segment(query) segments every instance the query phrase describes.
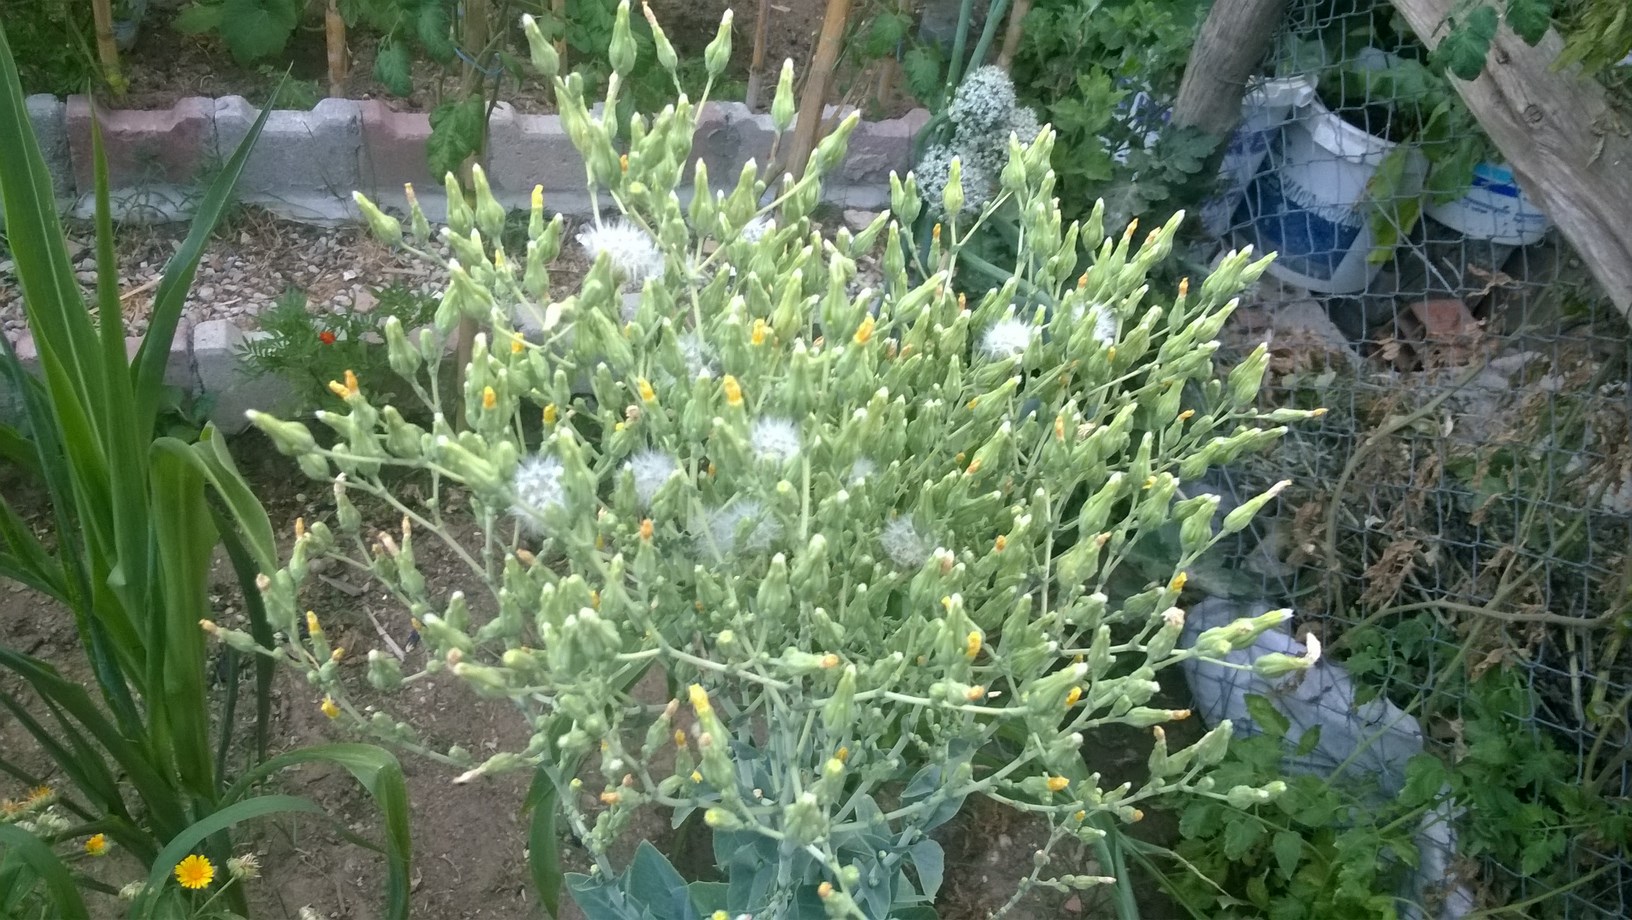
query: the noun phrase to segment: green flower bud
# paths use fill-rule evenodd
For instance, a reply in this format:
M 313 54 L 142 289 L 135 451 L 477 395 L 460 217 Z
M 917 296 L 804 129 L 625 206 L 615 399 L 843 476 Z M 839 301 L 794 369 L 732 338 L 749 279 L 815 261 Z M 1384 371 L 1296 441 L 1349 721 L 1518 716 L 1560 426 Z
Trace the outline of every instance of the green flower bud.
M 1219 763 L 1227 752 L 1233 732 L 1232 722 L 1226 720 L 1217 725 L 1187 749 L 1197 765 L 1208 766 Z
M 1268 803 L 1285 791 L 1286 785 L 1283 781 L 1276 780 L 1261 788 L 1242 785 L 1237 785 L 1227 792 L 1225 798 L 1230 806 L 1239 809 L 1245 809 L 1256 805 Z
M 954 218 L 961 214 L 965 203 L 965 197 L 962 182 L 962 170 L 961 157 L 954 157 L 951 163 L 947 181 L 943 193 L 943 201 L 946 214 Z
M 403 234 L 401 223 L 395 218 L 385 214 L 360 191 L 353 191 L 353 200 L 363 215 L 373 235 L 388 246 L 397 246 L 402 242 Z
M 482 233 L 493 242 L 493 246 L 497 249 L 504 228 L 506 217 L 506 209 L 495 199 L 484 171 L 478 163 L 472 166 L 471 172 L 476 202 L 475 209 L 475 220 Z
M 1221 657 L 1231 651 L 1250 647 L 1262 633 L 1287 621 L 1292 615 L 1291 609 L 1279 609 L 1251 618 L 1239 619 L 1229 624 L 1204 631 L 1197 639 L 1193 647 L 1197 654 L 1209 658 Z
M 717 78 L 724 70 L 730 59 L 732 47 L 732 30 L 733 12 L 728 8 L 723 15 L 716 36 L 705 48 L 704 57 L 706 70 L 711 78 Z
M 1318 662 L 1321 653 L 1320 642 L 1312 634 L 1306 637 L 1307 651 L 1303 656 L 1294 656 L 1281 653 L 1269 653 L 1260 656 L 1253 661 L 1253 669 L 1255 673 L 1267 679 L 1274 680 L 1296 673 L 1308 670 Z
M 1244 529 L 1264 506 L 1291 484 L 1289 479 L 1277 483 L 1264 492 L 1251 498 L 1225 516 L 1222 525 L 1221 533 L 1228 536 Z
M 1229 400 L 1234 407 L 1241 408 L 1255 404 L 1261 392 L 1269 358 L 1267 344 L 1260 343 L 1247 358 L 1230 371 L 1227 379 L 1226 390 Z
M 280 452 L 287 456 L 301 456 L 316 450 L 317 445 L 309 429 L 302 423 L 291 421 L 281 421 L 266 413 L 255 410 L 248 410 L 245 415 L 251 423 L 269 437 Z
M 524 14 L 522 18 L 523 25 L 529 48 L 530 60 L 534 68 L 547 79 L 554 78 L 559 70 L 559 56 L 553 45 L 544 37 L 535 20 L 530 14 Z
M 643 13 L 649 24 L 653 38 L 657 57 L 661 66 L 672 75 L 676 74 L 678 65 L 678 58 L 673 46 L 658 22 L 649 5 L 643 2 Z
M 853 726 L 851 724 L 854 717 L 854 699 L 857 688 L 857 670 L 853 664 L 845 666 L 834 693 L 823 706 L 822 713 L 823 728 L 831 735 L 838 736 L 846 734 Z
M 388 317 L 383 325 L 384 336 L 386 340 L 388 359 L 392 370 L 405 379 L 414 379 L 423 363 L 422 355 L 408 342 L 400 317 L 393 315 Z
M 372 649 L 368 655 L 367 678 L 371 686 L 382 691 L 391 691 L 401 686 L 403 679 L 401 666 L 396 658 L 378 649 Z
M 474 216 L 465 198 L 464 192 L 456 175 L 450 171 L 444 175 L 444 189 L 447 200 L 447 217 L 446 226 L 453 233 L 460 236 L 467 236 L 474 225 Z
M 478 696 L 490 698 L 500 698 L 508 696 L 511 688 L 511 672 L 507 669 L 475 664 L 461 661 L 452 667 L 453 674 L 469 683 Z
M 309 478 L 316 480 L 323 480 L 328 479 L 331 473 L 328 461 L 324 458 L 315 454 L 302 454 L 297 459 L 297 465 L 301 472 Z
M 792 125 L 796 109 L 793 86 L 794 78 L 794 68 L 792 59 L 785 59 L 781 69 L 775 94 L 771 108 L 773 125 L 779 134 L 787 131 Z
M 801 847 L 812 844 L 822 839 L 828 832 L 828 820 L 815 795 L 808 791 L 803 793 L 792 803 L 783 809 L 783 829 L 788 838 L 788 842 Z
M 608 50 L 608 60 L 616 74 L 622 77 L 627 77 L 634 67 L 637 55 L 636 45 L 630 29 L 630 9 L 629 0 L 621 0 L 616 9 L 611 38 Z

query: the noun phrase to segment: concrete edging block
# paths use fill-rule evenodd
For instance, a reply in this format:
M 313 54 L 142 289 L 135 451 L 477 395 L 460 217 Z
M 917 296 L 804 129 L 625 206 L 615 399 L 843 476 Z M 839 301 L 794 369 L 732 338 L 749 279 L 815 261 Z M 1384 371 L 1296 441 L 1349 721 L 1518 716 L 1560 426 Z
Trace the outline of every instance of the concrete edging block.
M 285 415 L 300 410 L 295 388 L 287 381 L 275 375 L 253 375 L 241 360 L 238 351 L 244 339 L 260 334 L 246 333 L 230 320 L 211 320 L 199 324 L 193 329 L 192 346 L 200 391 L 215 397 L 209 419 L 225 434 L 237 434 L 250 426 L 245 414 L 250 409 Z

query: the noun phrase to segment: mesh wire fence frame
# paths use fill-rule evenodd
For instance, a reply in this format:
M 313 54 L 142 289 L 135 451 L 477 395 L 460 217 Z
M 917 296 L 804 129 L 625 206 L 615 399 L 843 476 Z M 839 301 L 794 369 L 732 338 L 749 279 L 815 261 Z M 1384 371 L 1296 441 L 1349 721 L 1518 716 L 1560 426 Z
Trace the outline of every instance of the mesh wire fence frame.
M 1625 617 L 1632 566 L 1632 344 L 1626 318 L 1612 310 L 1556 230 L 1530 246 L 1504 246 L 1468 237 L 1424 218 L 1362 289 L 1322 294 L 1266 276 L 1227 331 L 1226 352 L 1241 355 L 1264 339 L 1273 347 L 1265 404 L 1328 408 L 1319 421 L 1295 426 L 1274 454 L 1231 468 L 1228 484 L 1243 498 L 1285 478 L 1292 481 L 1275 516 L 1256 528 L 1259 546 L 1245 551 L 1266 595 L 1296 607 L 1300 627 L 1322 634 L 1335 659 L 1361 665 L 1356 677 L 1422 718 L 1432 748 L 1453 757 L 1460 739 L 1447 735 L 1468 700 L 1459 694 L 1469 672 L 1506 668 L 1535 704 L 1512 720 L 1513 729 L 1550 742 L 1567 755 L 1575 783 L 1596 783 L 1603 796 L 1632 795 L 1626 714 L 1632 687 L 1632 652 L 1623 650 L 1611 617 Z M 1623 841 L 1605 840 L 1584 828 L 1569 830 L 1551 882 L 1532 880 L 1515 860 L 1486 856 L 1469 869 L 1474 887 L 1498 906 L 1540 898 L 1529 913 L 1537 917 L 1632 918 L 1632 865 Z M 1265 71 L 1323 28 L 1359 28 L 1386 3 L 1369 0 L 1293 0 Z M 1226 244 L 1260 243 L 1253 209 L 1246 203 L 1234 211 Z M 1377 130 L 1383 107 L 1348 106 L 1332 112 L 1357 127 Z M 1355 648 L 1348 642 L 1368 629 L 1391 645 L 1413 645 L 1411 655 Z M 1284 167 L 1285 130 L 1274 132 L 1262 171 Z

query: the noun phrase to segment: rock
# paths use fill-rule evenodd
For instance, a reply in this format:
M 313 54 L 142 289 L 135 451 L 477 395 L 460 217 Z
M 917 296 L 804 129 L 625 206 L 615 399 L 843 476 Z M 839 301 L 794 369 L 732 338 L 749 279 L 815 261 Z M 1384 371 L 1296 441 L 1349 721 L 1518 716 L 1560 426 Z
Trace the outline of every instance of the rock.
M 366 289 L 357 292 L 354 299 L 353 306 L 354 312 L 367 314 L 371 312 L 377 306 L 377 301 L 374 295 Z
M 213 300 L 216 295 L 216 288 L 212 285 L 202 285 L 196 289 L 196 298 L 202 301 Z
M 843 219 L 846 226 L 854 233 L 859 233 L 871 224 L 878 217 L 878 212 L 858 209 L 848 209 L 843 212 Z

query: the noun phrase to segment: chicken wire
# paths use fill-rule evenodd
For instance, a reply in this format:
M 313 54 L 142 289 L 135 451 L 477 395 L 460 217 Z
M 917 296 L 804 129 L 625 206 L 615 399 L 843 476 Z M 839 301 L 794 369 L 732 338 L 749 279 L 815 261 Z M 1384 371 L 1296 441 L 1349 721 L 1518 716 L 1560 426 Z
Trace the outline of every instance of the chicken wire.
M 1332 114 L 1355 127 L 1379 131 L 1388 117 L 1388 98 L 1355 99 L 1354 87 L 1328 87 L 1261 137 L 1267 147 L 1246 188 L 1226 189 L 1225 245 L 1292 250 L 1243 302 L 1224 343 L 1237 357 L 1266 340 L 1272 353 L 1265 405 L 1327 408 L 1319 421 L 1294 425 L 1275 454 L 1230 469 L 1227 482 L 1242 498 L 1283 479 L 1292 483 L 1242 552 L 1263 596 L 1298 611 L 1298 635 L 1311 630 L 1357 677 L 1420 719 L 1432 749 L 1456 759 L 1469 678 L 1504 670 L 1529 692 L 1533 710 L 1513 713 L 1512 730 L 1547 739 L 1568 756 L 1576 782 L 1623 801 L 1632 791 L 1626 704 L 1632 693 L 1632 654 L 1624 650 L 1632 560 L 1632 362 L 1627 319 L 1611 307 L 1555 229 L 1524 245 L 1474 238 L 1430 217 L 1419 220 L 1375 269 L 1362 265 L 1359 285 L 1333 280 L 1344 252 L 1341 226 L 1354 227 L 1411 211 L 1346 209 L 1342 200 L 1364 194 L 1329 163 L 1309 162 L 1310 150 L 1338 159 L 1307 119 L 1333 98 Z M 1486 908 L 1530 902 L 1527 916 L 1576 918 L 1632 917 L 1632 867 L 1623 842 L 1578 827 L 1554 863 L 1571 882 L 1538 882 L 1511 860 L 1488 856 L 1460 867 Z M 1352 36 L 1377 24 L 1378 7 L 1367 0 L 1294 0 L 1265 70 L 1283 77 L 1314 36 Z M 1352 42 L 1319 73 L 1322 80 L 1354 79 Z M 1381 50 L 1408 57 L 1421 51 L 1404 42 Z M 1374 166 L 1383 155 L 1374 150 L 1357 159 Z M 1321 222 L 1341 227 L 1323 239 Z M 1400 205 L 1422 200 L 1401 190 Z

